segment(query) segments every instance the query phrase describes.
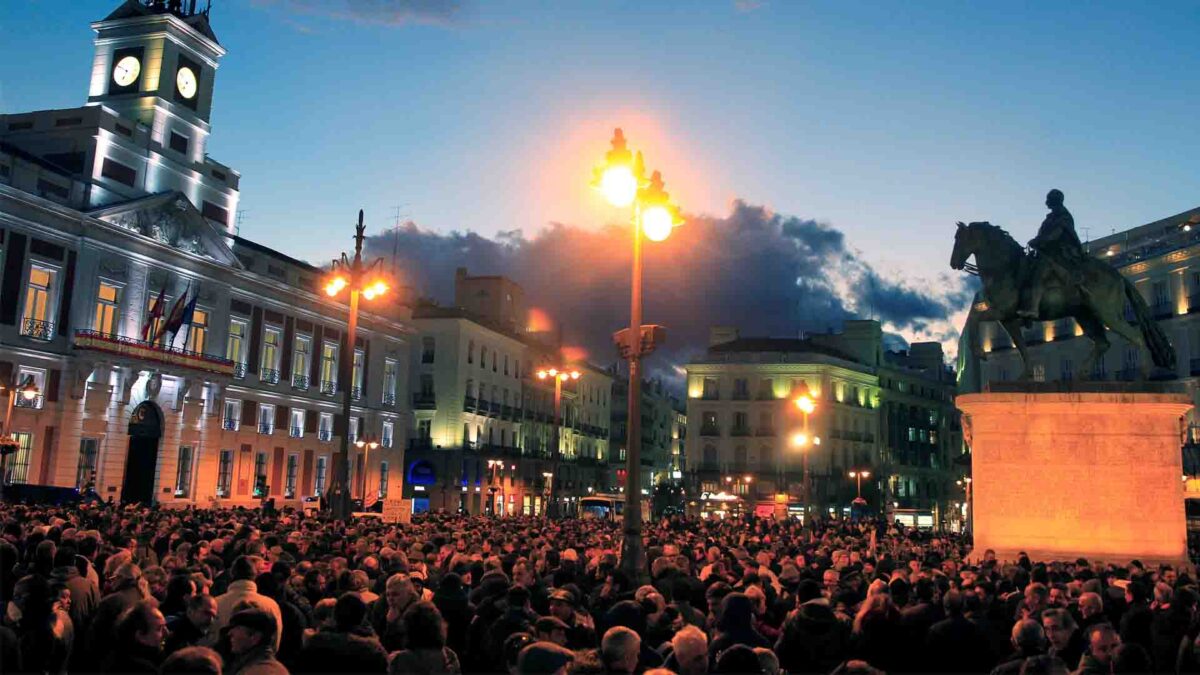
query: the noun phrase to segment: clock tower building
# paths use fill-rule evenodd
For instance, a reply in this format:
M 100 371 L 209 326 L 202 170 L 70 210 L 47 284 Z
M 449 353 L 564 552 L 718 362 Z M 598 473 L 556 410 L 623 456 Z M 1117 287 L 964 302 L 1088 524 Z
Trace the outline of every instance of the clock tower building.
M 68 199 L 75 207 L 94 209 L 154 194 L 176 191 L 185 195 L 202 215 L 223 231 L 234 234 L 240 175 L 207 155 L 216 71 L 225 53 L 209 23 L 209 10 L 196 7 L 201 0 L 126 0 L 106 17 L 91 24 L 96 34 L 87 105 L 80 108 L 3 116 L 8 124 L 0 124 L 0 139 L 43 159 L 76 179 Z

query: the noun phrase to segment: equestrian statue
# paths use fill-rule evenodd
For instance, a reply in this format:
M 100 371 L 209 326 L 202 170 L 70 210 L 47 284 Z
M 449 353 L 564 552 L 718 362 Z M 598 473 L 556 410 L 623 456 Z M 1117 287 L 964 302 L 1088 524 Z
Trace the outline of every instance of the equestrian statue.
M 1174 371 L 1176 353 L 1136 287 L 1107 262 L 1087 254 L 1075 232 L 1073 218 L 1064 205 L 1064 194 L 1055 188 L 1045 197 L 1049 212 L 1027 251 L 1001 228 L 986 222 L 958 223 L 950 267 L 979 275 L 983 289 L 976 295 L 963 330 L 963 345 L 982 361 L 988 356 L 980 349 L 978 325 L 980 321 L 996 321 L 1006 330 L 1023 361 L 1022 380 L 1030 379 L 1031 369 L 1022 329 L 1034 321 L 1052 321 L 1069 318 L 1074 319 L 1094 346 L 1075 377 L 1087 377 L 1110 346 L 1105 329 L 1111 330 L 1144 353 L 1148 352 L 1154 367 Z M 1140 358 L 1142 379 L 1148 377 L 1147 359 Z M 1130 308 L 1130 321 L 1126 321 L 1126 305 Z M 972 255 L 976 256 L 974 265 L 967 262 Z

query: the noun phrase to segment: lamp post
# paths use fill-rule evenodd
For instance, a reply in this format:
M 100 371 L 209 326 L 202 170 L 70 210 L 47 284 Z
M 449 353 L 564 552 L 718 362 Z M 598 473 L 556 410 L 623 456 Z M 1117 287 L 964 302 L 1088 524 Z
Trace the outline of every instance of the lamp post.
M 561 456 L 561 443 L 560 439 L 562 386 L 565 381 L 578 380 L 581 375 L 579 371 L 572 369 L 549 368 L 538 370 L 536 374 L 538 379 L 543 380 L 550 378 L 554 381 L 553 415 L 554 419 L 552 430 L 552 475 L 557 475 Z M 550 506 L 548 510 L 548 515 L 553 518 L 558 516 L 558 502 L 555 490 L 557 486 L 552 476 L 551 481 Z
M 328 296 L 335 297 L 344 289 L 349 289 L 348 325 L 344 347 L 339 354 L 339 381 L 343 392 L 342 411 L 343 425 L 339 449 L 335 456 L 335 469 L 333 479 L 328 491 L 328 503 L 334 518 L 340 520 L 348 520 L 351 512 L 351 492 L 349 484 L 349 435 L 353 381 L 353 358 L 357 330 L 359 299 L 360 294 L 368 300 L 372 300 L 383 295 L 389 289 L 380 272 L 383 260 L 379 258 L 369 264 L 364 264 L 362 257 L 362 247 L 364 236 L 363 212 L 360 208 L 356 227 L 354 256 L 350 260 L 344 252 L 339 260 L 335 260 L 324 289 Z
M 19 395 L 26 401 L 33 401 L 40 393 L 39 389 L 31 375 L 27 375 L 21 383 L 15 386 L 10 383 L 4 383 L 3 388 L 7 389 L 7 404 L 3 427 L 0 431 L 0 500 L 3 499 L 4 488 L 8 480 L 7 467 L 8 457 L 19 449 L 19 445 L 11 431 L 11 419 L 17 396 Z
M 869 470 L 851 470 L 848 475 L 852 479 L 856 479 L 857 483 L 857 496 L 853 503 L 860 504 L 865 504 L 866 500 L 862 498 L 861 490 L 861 486 L 863 478 L 869 478 L 871 474 Z
M 368 479 L 370 463 L 369 462 L 369 452 L 379 447 L 380 444 L 372 434 L 367 434 L 355 441 L 355 445 L 358 449 L 363 450 L 363 460 L 360 473 L 362 474 L 361 479 L 362 486 L 360 494 L 363 504 L 364 511 L 367 506 L 367 499 Z
M 816 403 L 809 395 L 804 394 L 794 399 L 794 405 L 802 415 L 802 430 L 793 436 L 793 445 L 799 448 L 802 453 L 803 470 L 802 479 L 803 501 L 803 511 L 805 526 L 809 521 L 809 509 L 811 500 L 809 470 L 809 447 L 820 445 L 820 439 L 811 434 L 810 423 L 810 416 L 816 409 Z
M 635 155 L 629 150 L 621 128 L 616 128 L 604 164 L 596 169 L 592 185 L 600 191 L 611 205 L 620 208 L 633 207 L 633 243 L 630 324 L 628 329 L 615 335 L 618 347 L 628 361 L 628 397 L 626 439 L 626 480 L 622 566 L 631 580 L 640 580 L 646 575 L 642 537 L 642 525 L 640 469 L 641 421 L 641 358 L 653 349 L 653 334 L 649 345 L 644 344 L 642 320 L 642 234 L 652 241 L 661 242 L 669 236 L 673 227 L 683 223 L 676 206 L 671 205 L 660 173 L 656 170 L 647 181 L 644 176 L 644 163 L 640 152 Z
M 956 481 L 956 484 L 964 489 L 965 493 L 965 499 L 966 517 L 964 527 L 964 531 L 969 533 L 971 529 L 972 501 L 971 493 L 972 491 L 972 478 L 968 476 Z
M 554 473 L 550 471 L 541 473 L 543 477 L 547 482 L 548 489 L 546 497 L 547 503 L 543 508 L 543 512 L 550 516 L 550 510 L 553 503 L 554 487 Z

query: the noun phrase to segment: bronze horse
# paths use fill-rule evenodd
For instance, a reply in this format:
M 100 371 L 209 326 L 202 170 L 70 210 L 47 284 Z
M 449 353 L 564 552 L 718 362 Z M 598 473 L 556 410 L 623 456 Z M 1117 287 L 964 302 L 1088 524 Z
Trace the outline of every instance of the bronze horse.
M 1174 371 L 1175 353 L 1165 334 L 1152 317 L 1148 307 L 1134 285 L 1104 261 L 1088 256 L 1081 269 L 1082 284 L 1064 283 L 1062 274 L 1045 289 L 1038 307 L 1038 321 L 1049 321 L 1071 318 L 1077 322 L 1086 336 L 1092 340 L 1093 348 L 1076 377 L 1086 377 L 1110 346 L 1106 333 L 1106 327 L 1149 354 L 1155 367 Z M 977 324 L 981 321 L 996 321 L 1002 325 L 1011 338 L 1023 361 L 1022 379 L 1029 379 L 1031 371 L 1021 328 L 1027 321 L 1017 315 L 1023 266 L 1031 263 L 1024 248 L 1001 228 L 986 222 L 973 222 L 968 225 L 959 222 L 950 264 L 953 269 L 977 272 L 984 288 L 970 310 L 963 333 L 972 352 L 982 360 L 986 358 L 979 346 Z M 1125 321 L 1124 312 L 1127 303 L 1132 310 L 1132 323 Z M 1139 359 L 1143 380 L 1147 375 L 1146 359 Z M 972 268 L 967 261 L 973 254 L 976 262 Z

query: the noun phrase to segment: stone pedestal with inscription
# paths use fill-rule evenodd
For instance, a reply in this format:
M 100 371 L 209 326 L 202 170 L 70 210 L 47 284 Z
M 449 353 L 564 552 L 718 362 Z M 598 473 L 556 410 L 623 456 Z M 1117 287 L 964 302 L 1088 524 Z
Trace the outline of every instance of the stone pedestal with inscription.
M 1036 560 L 1073 560 L 1080 557 L 1122 564 L 1131 561 L 1180 563 L 1186 561 L 1186 522 L 1182 481 L 1181 421 L 1193 406 L 1190 397 L 1166 384 L 1101 383 L 1076 392 L 1070 383 L 1021 383 L 984 393 L 960 395 L 956 400 L 972 450 L 972 524 L 975 544 L 972 559 L 979 559 L 987 549 L 994 550 L 999 560 L 1015 560 L 1022 550 Z

